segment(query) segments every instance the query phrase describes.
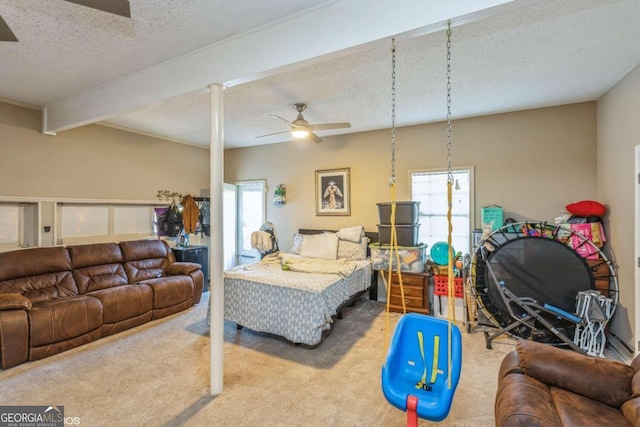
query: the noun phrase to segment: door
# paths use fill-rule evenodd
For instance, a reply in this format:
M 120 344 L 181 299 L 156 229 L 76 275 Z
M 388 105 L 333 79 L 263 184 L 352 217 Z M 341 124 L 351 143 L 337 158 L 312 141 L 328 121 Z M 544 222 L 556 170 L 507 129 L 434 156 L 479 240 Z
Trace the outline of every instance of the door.
M 238 264 L 250 264 L 260 261 L 260 253 L 251 247 L 251 235 L 253 231 L 258 231 L 265 221 L 266 215 L 266 198 L 265 193 L 266 185 L 266 181 L 262 180 L 237 182 L 237 220 Z

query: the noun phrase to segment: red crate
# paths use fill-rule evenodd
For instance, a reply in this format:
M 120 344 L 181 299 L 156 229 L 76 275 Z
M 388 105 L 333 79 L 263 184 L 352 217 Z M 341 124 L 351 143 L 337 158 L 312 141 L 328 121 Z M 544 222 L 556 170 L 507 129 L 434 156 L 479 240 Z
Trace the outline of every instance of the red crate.
M 442 276 L 434 275 L 434 295 L 443 296 L 448 296 L 448 276 Z M 454 278 L 454 296 L 457 298 L 464 298 L 464 286 L 462 278 Z

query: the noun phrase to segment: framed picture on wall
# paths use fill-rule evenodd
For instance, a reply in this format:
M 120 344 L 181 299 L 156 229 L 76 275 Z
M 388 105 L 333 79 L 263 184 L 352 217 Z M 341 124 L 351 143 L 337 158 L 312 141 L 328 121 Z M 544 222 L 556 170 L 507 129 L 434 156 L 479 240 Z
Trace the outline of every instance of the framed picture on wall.
M 342 169 L 316 170 L 316 216 L 322 216 L 341 215 L 346 216 L 350 216 L 350 168 L 340 168 Z

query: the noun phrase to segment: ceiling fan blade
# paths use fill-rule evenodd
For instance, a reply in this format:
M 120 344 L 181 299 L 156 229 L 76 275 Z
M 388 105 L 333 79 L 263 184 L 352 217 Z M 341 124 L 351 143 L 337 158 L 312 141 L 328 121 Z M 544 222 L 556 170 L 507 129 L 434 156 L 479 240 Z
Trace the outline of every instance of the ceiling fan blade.
M 316 143 L 320 143 L 322 140 L 320 137 L 313 132 L 310 132 L 308 138 L 312 140 L 312 141 Z
M 0 41 L 15 42 L 19 41 L 18 40 L 8 25 L 0 15 Z
M 346 122 L 342 123 L 332 123 L 322 124 L 310 125 L 309 128 L 314 131 L 328 130 L 337 129 L 349 128 L 351 127 L 350 123 Z
M 102 11 L 110 13 L 129 18 L 131 18 L 130 5 L 129 0 L 64 0 L 72 3 L 88 7 Z
M 256 138 L 259 138 L 271 136 L 281 134 L 288 133 L 290 132 L 288 129 L 287 131 L 283 131 L 269 134 L 264 135 L 256 136 Z
M 279 116 L 271 114 L 270 117 L 272 117 L 280 120 L 286 123 L 290 126 L 292 126 L 292 123 L 289 121 Z

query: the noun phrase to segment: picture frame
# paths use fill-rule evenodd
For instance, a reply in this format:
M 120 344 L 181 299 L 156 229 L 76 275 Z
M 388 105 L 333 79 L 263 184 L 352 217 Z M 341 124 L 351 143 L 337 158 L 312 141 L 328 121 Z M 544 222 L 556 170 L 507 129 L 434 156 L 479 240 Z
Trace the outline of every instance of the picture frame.
M 316 216 L 350 216 L 350 204 L 351 200 L 350 187 L 350 168 L 340 168 L 336 169 L 316 170 L 315 174 L 316 198 Z

